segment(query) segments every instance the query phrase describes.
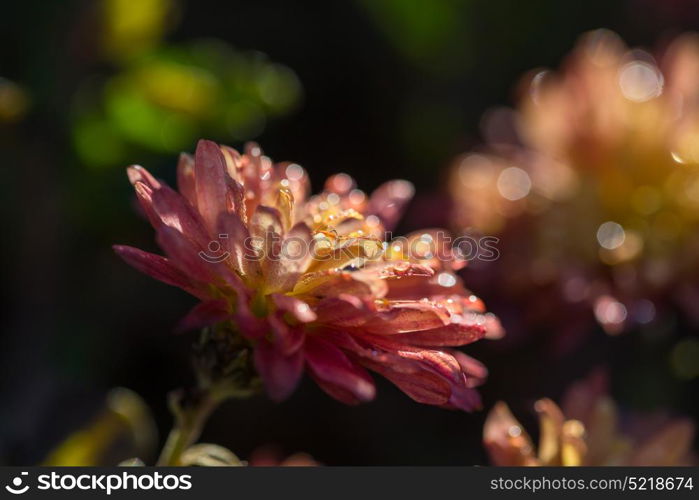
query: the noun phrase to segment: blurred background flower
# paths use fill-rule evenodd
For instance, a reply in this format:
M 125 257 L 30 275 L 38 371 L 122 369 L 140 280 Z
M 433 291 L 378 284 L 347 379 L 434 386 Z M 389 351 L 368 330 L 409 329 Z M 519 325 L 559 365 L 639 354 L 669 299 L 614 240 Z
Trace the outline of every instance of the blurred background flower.
M 695 187 L 699 184 L 699 96 L 696 83 L 699 79 L 699 36 L 688 34 L 674 38 L 660 51 L 659 62 L 647 51 L 627 49 L 619 37 L 610 31 L 598 30 L 584 34 L 559 71 L 533 70 L 522 81 L 518 109 L 498 108 L 486 113 L 481 124 L 487 144 L 482 151 L 460 156 L 451 172 L 450 190 L 454 200 L 453 224 L 463 231 L 503 235 L 502 262 L 493 286 L 523 307 L 519 311 L 525 330 L 527 321 L 554 325 L 552 346 L 560 351 L 574 349 L 591 327 L 585 323 L 593 317 L 609 335 L 616 335 L 632 328 L 666 326 L 678 312 L 695 327 L 698 321 L 694 305 L 698 290 L 699 202 Z M 491 276 L 494 266 L 488 263 L 481 270 Z
M 134 456 L 142 457 L 146 460 L 151 459 L 156 452 L 158 433 L 147 405 L 136 393 L 124 388 L 115 388 L 108 393 L 103 406 L 83 426 L 69 436 L 47 455 L 41 464 L 48 466 L 79 466 L 114 465 Z
M 79 86 L 73 99 L 72 120 L 73 143 L 79 158 L 88 166 L 100 167 L 123 165 L 135 154 L 142 157 L 144 153 L 177 153 L 200 137 L 228 137 L 239 141 L 251 139 L 263 132 L 269 119 L 287 114 L 298 105 L 301 94 L 300 83 L 295 73 L 286 66 L 273 62 L 260 52 L 239 50 L 220 39 L 189 40 L 179 43 L 166 43 L 165 34 L 175 28 L 180 6 L 175 0 L 147 0 L 136 5 L 126 0 L 103 0 L 95 5 L 97 22 L 103 26 L 94 62 L 108 64 L 113 70 L 100 77 L 95 76 Z
M 661 412 L 643 415 L 622 416 L 615 402 L 608 393 L 606 375 L 600 370 L 594 371 L 583 380 L 574 382 L 565 393 L 561 407 L 549 399 L 539 399 L 534 406 L 539 418 L 539 443 L 536 448 L 527 432 L 514 417 L 504 402 L 498 402 L 490 412 L 486 421 L 483 432 L 484 443 L 489 453 L 492 465 L 507 466 L 621 466 L 684 466 L 696 464 L 696 458 L 691 451 L 691 446 L 696 430 L 695 424 L 687 418 L 673 418 Z
M 121 170 L 127 162 L 139 162 L 173 185 L 177 151 L 192 151 L 200 135 L 238 147 L 244 139 L 257 138 L 273 158 L 292 158 L 306 168 L 315 191 L 332 172 L 348 171 L 367 192 L 394 177 L 408 178 L 416 184 L 416 197 L 396 233 L 447 224 L 450 199 L 438 190 L 451 177 L 448 168 L 458 155 L 472 150 L 507 169 L 500 184 L 511 199 L 493 198 L 469 215 L 487 220 L 498 207 L 530 219 L 528 186 L 545 207 L 578 188 L 579 171 L 562 160 L 533 172 L 529 162 L 513 162 L 508 152 L 478 147 L 484 141 L 508 144 L 517 131 L 509 127 L 484 127 L 500 131 L 497 140 L 477 128 L 485 111 L 509 102 L 512 86 L 524 72 L 539 66 L 557 67 L 582 33 L 604 26 L 618 33 L 630 46 L 652 48 L 653 59 L 635 52 L 628 57 L 661 70 L 664 94 L 637 105 L 664 102 L 671 78 L 663 55 L 679 33 L 699 30 L 696 2 L 635 0 L 568 3 L 546 0 L 533 5 L 515 0 L 284 2 L 276 0 L 142 0 L 67 0 L 63 2 L 6 2 L 0 21 L 0 141 L 5 177 L 0 186 L 5 245 L 0 248 L 2 266 L 0 356 L 0 464 L 41 463 L 74 432 L 91 425 L 112 387 L 129 387 L 148 403 L 162 443 L 171 422 L 163 394 L 191 382 L 188 361 L 191 339 L 169 335 L 184 311 L 195 305 L 191 299 L 125 269 L 109 248 L 113 241 L 126 241 L 150 251 L 157 249 L 146 224 L 124 206 L 134 198 Z M 620 406 L 633 412 L 659 407 L 697 418 L 697 327 L 687 314 L 650 296 L 639 306 L 654 321 L 634 327 L 636 335 L 607 336 L 596 324 L 593 306 L 562 300 L 560 287 L 531 287 L 530 279 L 497 288 L 503 275 L 483 271 L 476 260 L 463 271 L 468 284 L 506 324 L 509 336 L 495 343 L 476 343 L 470 352 L 491 369 L 482 393 L 485 408 L 506 400 L 527 429 L 537 429 L 527 416 L 534 400 L 544 394 L 557 401 L 566 387 L 598 364 L 609 364 L 613 393 Z M 349 409 L 329 399 L 310 383 L 302 383 L 295 398 L 278 406 L 260 398 L 223 408 L 212 419 L 201 440 L 223 446 L 246 459 L 261 442 L 279 443 L 285 451 L 305 450 L 323 464 L 487 464 L 480 433 L 486 413 L 464 415 L 414 404 L 389 383 L 376 380 L 382 397 L 370 404 Z M 530 268 L 505 265 L 510 254 L 537 255 L 528 245 L 527 224 L 501 233 L 499 269 L 515 278 Z M 616 289 L 601 292 L 600 314 L 614 318 L 639 315 Z M 627 239 L 632 228 L 613 204 L 608 218 L 598 221 L 581 260 L 599 265 L 596 230 L 607 220 L 621 225 Z M 554 346 L 552 339 L 575 338 L 564 330 L 579 330 L 585 341 L 572 350 Z M 683 228 L 692 228 L 691 203 L 676 213 Z M 516 154 L 552 156 L 515 140 Z M 509 112 L 495 113 L 482 123 L 506 123 Z M 657 253 L 672 262 L 673 249 L 666 244 Z M 618 238 L 617 226 L 605 226 L 604 237 Z M 575 296 L 576 283 L 599 280 L 584 275 L 568 287 Z M 537 273 L 547 277 L 547 265 L 536 264 Z M 605 268 L 622 269 L 638 258 Z M 691 162 L 674 166 L 694 171 Z M 381 422 L 392 422 L 389 434 Z M 644 241 L 643 252 L 655 245 Z

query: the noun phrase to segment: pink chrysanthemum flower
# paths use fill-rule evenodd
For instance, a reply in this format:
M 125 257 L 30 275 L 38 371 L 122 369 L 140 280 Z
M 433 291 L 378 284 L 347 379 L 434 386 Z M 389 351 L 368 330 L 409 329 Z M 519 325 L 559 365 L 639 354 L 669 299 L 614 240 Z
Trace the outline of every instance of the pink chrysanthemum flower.
M 455 349 L 489 335 L 495 337 L 502 333 L 496 318 L 485 311 L 482 302 L 466 291 L 453 270 L 460 265 L 438 232 L 426 232 L 386 244 L 382 236 L 396 221 L 414 189 L 406 180 L 386 183 L 369 196 L 356 189 L 353 180 L 344 173 L 330 177 L 322 193 L 309 197 L 309 180 L 303 169 L 295 164 L 273 164 L 256 145 L 249 145 L 243 155 L 228 147 L 201 140 L 194 156 L 182 155 L 178 167 L 178 193 L 136 165 L 127 171 L 144 211 L 157 232 L 157 240 L 166 258 L 123 245 L 114 249 L 128 263 L 148 275 L 189 292 L 201 301 L 182 321 L 186 329 L 227 322 L 254 350 L 254 364 L 271 398 L 281 401 L 292 393 L 305 369 L 324 391 L 344 403 L 352 404 L 372 400 L 376 389 L 367 369 L 382 374 L 417 402 L 472 411 L 481 405 L 475 387 L 487 376 L 483 365 Z

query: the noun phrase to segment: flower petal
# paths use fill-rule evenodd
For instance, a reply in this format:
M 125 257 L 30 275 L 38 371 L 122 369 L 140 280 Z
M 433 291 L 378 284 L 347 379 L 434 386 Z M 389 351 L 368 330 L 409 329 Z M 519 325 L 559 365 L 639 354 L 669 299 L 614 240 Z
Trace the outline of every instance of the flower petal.
M 538 451 L 539 460 L 545 465 L 555 465 L 561 462 L 561 437 L 563 426 L 565 419 L 559 407 L 550 399 L 545 398 L 538 400 L 535 404 L 535 409 L 539 417 L 539 423 L 540 435 Z
M 453 285 L 451 278 L 448 279 L 440 278 L 441 273 L 430 276 L 416 276 L 404 277 L 399 280 L 390 280 L 387 298 L 401 300 L 420 298 L 448 294 L 468 295 L 467 291 L 464 287 L 461 279 L 457 276 L 449 275 L 454 277 Z M 444 286 L 442 283 L 450 284 L 452 286 Z
M 270 266 L 281 258 L 283 228 L 279 213 L 276 209 L 262 205 L 258 205 L 250 221 L 249 228 L 252 246 L 255 250 L 260 258 L 260 263 L 262 268 L 265 273 Z
M 225 165 L 225 160 L 218 145 L 211 141 L 200 140 L 197 145 L 195 156 L 195 171 L 197 208 L 211 234 L 215 234 L 216 226 L 219 215 L 226 211 L 226 195 L 227 191 Z
M 453 350 L 451 353 L 457 361 L 466 375 L 467 377 L 467 383 L 469 387 L 476 387 L 482 384 L 488 376 L 488 370 L 482 363 L 471 357 L 457 350 Z
M 206 248 L 210 241 L 207 231 L 202 220 L 189 203 L 179 194 L 164 184 L 162 184 L 160 188 L 153 191 L 151 195 L 152 205 L 154 211 L 159 218 L 160 223 L 176 229 L 181 233 L 192 241 L 200 248 Z
M 378 313 L 364 324 L 364 328 L 367 332 L 382 334 L 392 334 L 436 329 L 448 325 L 450 320 L 447 312 L 441 309 L 434 303 L 420 301 L 390 302 L 387 309 Z
M 463 371 L 458 361 L 449 353 L 437 350 L 430 350 L 408 346 L 397 346 L 391 341 L 392 336 L 375 338 L 377 347 L 393 352 L 410 363 L 386 363 L 378 366 L 370 361 L 362 360 L 368 367 L 381 373 L 397 385 L 409 395 L 420 402 L 469 411 L 480 409 L 480 397 L 469 385 L 467 376 Z
M 444 406 L 445 408 L 463 410 L 461 411 L 470 412 L 482 409 L 482 401 L 479 393 L 468 385 L 451 385 L 452 392 L 448 404 Z
M 228 253 L 228 261 L 235 271 L 242 277 L 247 277 L 250 282 L 255 283 L 261 279 L 260 258 L 251 245 L 250 234 L 248 229 L 238 215 L 234 213 L 224 213 L 219 216 L 218 227 L 221 248 Z
M 338 294 L 338 296 L 325 298 L 320 301 L 315 305 L 314 310 L 317 316 L 317 322 L 322 324 L 325 323 L 340 327 L 357 326 L 363 324 L 370 315 L 374 313 L 375 309 L 371 307 L 372 302 L 366 301 L 350 294 Z
M 341 195 L 348 193 L 356 186 L 356 182 L 352 177 L 345 173 L 340 173 L 331 176 L 326 180 L 324 188 L 325 191 Z
M 226 167 L 226 171 L 230 178 L 240 183 L 241 178 L 239 173 L 239 169 L 242 168 L 242 160 L 240 154 L 235 149 L 221 144 L 220 149 L 224 158 L 225 165 Z
M 633 454 L 630 466 L 655 466 L 688 465 L 682 462 L 690 452 L 695 434 L 695 424 L 687 419 L 677 419 L 667 424 L 664 428 L 647 439 L 643 443 Z
M 133 185 L 140 203 L 150 222 L 156 229 L 163 225 L 175 228 L 200 246 L 208 244 L 209 238 L 199 215 L 185 198 L 165 184 L 158 181 L 145 169 L 139 166 L 132 166 L 127 169 L 128 176 Z
M 368 213 L 375 215 L 381 220 L 386 230 L 389 231 L 395 227 L 409 201 L 412 199 L 414 192 L 414 187 L 410 182 L 403 180 L 394 180 L 383 184 L 376 189 L 371 195 L 369 204 Z
M 304 302 L 296 298 L 281 294 L 272 294 L 271 297 L 275 305 L 281 310 L 289 313 L 298 321 L 304 323 L 315 321 L 317 317 L 316 313 Z
M 127 168 L 127 175 L 132 185 L 134 185 L 138 182 L 142 183 L 152 190 L 160 188 L 161 184 L 158 180 L 153 177 L 146 169 L 139 165 L 132 165 Z
M 269 325 L 272 330 L 272 340 L 276 348 L 284 355 L 290 355 L 299 350 L 303 344 L 305 339 L 305 332 L 302 326 L 298 325 L 290 325 L 279 315 L 270 315 L 268 319 Z
M 437 347 L 444 346 L 451 346 L 455 347 L 469 344 L 483 338 L 485 334 L 485 330 L 482 326 L 476 325 L 464 325 L 453 324 L 425 330 L 417 331 L 411 331 L 404 333 L 392 334 L 390 339 L 402 343 L 409 344 L 415 346 Z
M 183 333 L 187 331 L 196 330 L 213 325 L 226 319 L 230 318 L 231 315 L 226 302 L 221 300 L 209 300 L 196 304 L 178 324 L 176 328 L 176 333 Z
M 303 350 L 300 349 L 289 355 L 285 355 L 273 345 L 267 341 L 263 340 L 256 345 L 254 353 L 255 364 L 256 368 L 262 379 L 267 392 L 271 399 L 278 402 L 288 398 L 295 389 L 301 377 L 303 370 Z
M 334 397 L 348 404 L 370 401 L 375 397 L 375 386 L 369 374 L 361 367 L 349 359 L 345 353 L 331 343 L 314 336 L 309 336 L 304 347 L 306 360 L 309 370 L 324 390 Z
M 188 200 L 192 207 L 197 208 L 196 185 L 194 167 L 194 159 L 190 154 L 182 153 L 179 157 L 177 168 L 177 185 L 179 193 L 186 199 Z
M 308 264 L 312 257 L 310 251 L 312 240 L 312 234 L 310 229 L 305 223 L 300 223 L 293 227 L 283 240 L 278 258 L 271 260 L 268 267 L 267 272 L 268 292 L 275 292 L 288 291 L 292 290 L 299 277 L 307 269 Z
M 373 299 L 382 296 L 387 288 L 384 280 L 363 280 L 354 272 L 332 270 L 315 273 L 309 273 L 302 276 L 294 287 L 293 294 L 309 303 L 315 303 L 327 297 L 335 297 L 342 294 L 353 295 L 360 298 Z
M 196 296 L 201 296 L 201 292 L 197 288 L 195 284 L 167 258 L 138 249 L 133 247 L 121 245 L 114 245 L 113 250 L 127 263 L 141 272 L 167 284 L 181 288 Z
M 483 437 L 484 445 L 490 457 L 492 465 L 499 466 L 509 466 L 538 465 L 538 461 L 534 454 L 534 448 L 531 439 L 523 427 L 514 417 L 505 402 L 498 402 L 489 413 L 484 424 Z
M 158 243 L 175 265 L 177 267 L 193 279 L 205 283 L 215 281 L 215 263 L 205 260 L 201 250 L 180 232 L 172 227 L 167 226 L 163 226 L 158 229 L 157 236 Z
M 363 358 L 362 363 L 370 369 L 382 375 L 394 384 L 411 398 L 415 401 L 420 403 L 440 406 L 448 404 L 451 391 L 449 384 L 442 378 L 426 370 L 420 370 L 417 366 L 412 365 L 410 370 L 400 369 L 396 369 L 398 365 L 391 365 L 370 361 Z

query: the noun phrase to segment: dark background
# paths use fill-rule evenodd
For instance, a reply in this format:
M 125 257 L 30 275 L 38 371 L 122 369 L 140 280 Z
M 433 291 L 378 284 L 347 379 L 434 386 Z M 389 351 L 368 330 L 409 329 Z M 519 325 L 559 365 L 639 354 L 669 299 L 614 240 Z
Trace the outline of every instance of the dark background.
M 0 123 L 2 244 L 2 283 L 0 337 L 0 464 L 39 463 L 50 449 L 92 417 L 108 389 L 119 385 L 133 389 L 150 404 L 162 435 L 171 425 L 164 395 L 192 378 L 187 355 L 192 338 L 171 335 L 173 326 L 194 301 L 184 293 L 136 273 L 111 252 L 113 242 L 155 250 L 151 228 L 134 210 L 133 196 L 123 169 L 127 162 L 142 163 L 160 177 L 173 180 L 176 153 L 133 148 L 123 163 L 89 167 L 74 148 L 76 94 L 86 81 L 110 78 L 120 66 L 100 58 L 95 47 L 102 27 L 93 1 L 3 1 L 0 5 L 0 76 L 18 84 L 31 100 L 22 118 Z M 521 74 L 537 66 L 557 66 L 582 32 L 604 26 L 617 32 L 632 46 L 655 47 L 682 31 L 699 29 L 699 5 L 688 1 L 588 1 L 582 2 L 493 0 L 433 1 L 181 1 L 161 45 L 214 37 L 240 50 L 257 50 L 296 72 L 303 95 L 285 116 L 271 119 L 256 138 L 274 160 L 292 160 L 308 168 L 316 190 L 330 173 L 346 170 L 366 191 L 393 177 L 413 180 L 423 201 L 442 187 L 445 169 L 456 155 L 479 143 L 479 119 L 492 106 L 512 104 L 513 91 Z M 223 444 L 245 458 L 259 444 L 276 443 L 289 452 L 304 450 L 326 464 L 462 464 L 487 463 L 480 442 L 484 413 L 465 414 L 419 405 L 380 379 L 377 401 L 360 407 L 345 408 L 305 380 L 297 394 L 279 406 L 260 396 L 249 401 L 229 402 L 212 417 L 202 440 Z M 611 340 L 597 330 L 580 350 L 562 359 L 546 356 L 536 337 L 515 349 L 485 341 L 466 350 L 487 363 L 492 375 L 482 391 L 486 409 L 499 399 L 507 400 L 529 429 L 535 429 L 530 404 L 540 396 L 558 397 L 566 386 L 599 364 L 612 367 L 615 396 L 629 409 L 662 408 L 697 415 L 696 383 L 675 381 L 662 355 L 665 343 L 637 343 L 628 336 Z M 445 221 L 440 202 L 409 211 L 402 230 Z M 223 132 L 209 137 L 240 148 L 241 141 Z

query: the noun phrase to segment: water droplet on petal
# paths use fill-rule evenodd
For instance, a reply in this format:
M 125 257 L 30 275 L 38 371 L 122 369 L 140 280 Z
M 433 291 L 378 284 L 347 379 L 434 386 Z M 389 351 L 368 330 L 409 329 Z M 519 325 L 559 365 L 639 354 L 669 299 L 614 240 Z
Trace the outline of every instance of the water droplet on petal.
M 304 175 L 304 170 L 300 165 L 296 164 L 291 164 L 286 167 L 285 174 L 288 179 L 292 181 L 296 181 L 301 179 Z
M 635 102 L 644 102 L 660 95 L 663 91 L 664 79 L 658 68 L 653 65 L 643 61 L 632 61 L 622 67 L 619 74 L 619 85 L 624 96 L 628 99 Z
M 439 285 L 445 287 L 451 287 L 455 285 L 457 281 L 455 276 L 451 273 L 443 272 L 438 275 L 437 280 Z
M 514 438 L 518 437 L 522 434 L 522 430 L 519 426 L 513 425 L 514 426 L 510 426 L 508 430 L 508 434 L 509 436 Z
M 340 197 L 338 194 L 334 193 L 330 193 L 326 198 L 327 202 L 331 205 L 336 205 L 340 203 Z

